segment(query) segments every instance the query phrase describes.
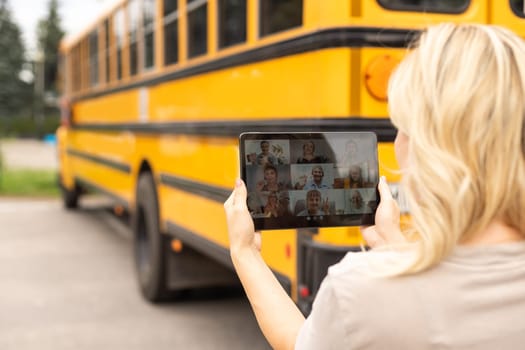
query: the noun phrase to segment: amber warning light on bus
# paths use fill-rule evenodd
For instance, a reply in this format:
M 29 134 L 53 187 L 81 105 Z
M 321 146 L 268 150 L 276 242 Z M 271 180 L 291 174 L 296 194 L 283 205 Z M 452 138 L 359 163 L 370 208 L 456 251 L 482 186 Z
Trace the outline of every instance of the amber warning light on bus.
M 381 101 L 387 101 L 387 90 L 389 77 L 394 69 L 400 61 L 390 55 L 381 55 L 372 59 L 366 68 L 364 78 L 367 91 L 375 98 Z

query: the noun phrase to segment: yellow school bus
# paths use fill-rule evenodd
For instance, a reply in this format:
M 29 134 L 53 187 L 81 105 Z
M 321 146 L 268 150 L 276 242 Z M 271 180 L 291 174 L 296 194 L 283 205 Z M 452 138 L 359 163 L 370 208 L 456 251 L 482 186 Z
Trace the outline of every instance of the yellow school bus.
M 489 23 L 507 26 L 521 35 L 525 34 L 524 4 L 522 0 L 222 0 L 129 0 L 118 2 L 83 32 L 68 38 L 61 45 L 63 88 L 63 123 L 57 132 L 61 186 L 65 208 L 77 208 L 81 195 L 92 190 L 105 194 L 130 213 L 134 236 L 134 252 L 138 283 L 145 299 L 159 301 L 171 295 L 170 291 L 231 282 L 233 278 L 223 205 L 239 173 L 238 136 L 245 131 L 372 131 L 377 134 L 380 169 L 395 190 L 398 181 L 393 146 L 396 131 L 388 120 L 386 86 L 390 73 L 406 52 L 408 42 L 425 26 L 443 21 Z M 263 231 L 263 256 L 284 287 L 305 313 L 309 312 L 312 300 L 328 267 L 349 251 L 361 249 L 362 240 L 356 227 L 342 228 Z

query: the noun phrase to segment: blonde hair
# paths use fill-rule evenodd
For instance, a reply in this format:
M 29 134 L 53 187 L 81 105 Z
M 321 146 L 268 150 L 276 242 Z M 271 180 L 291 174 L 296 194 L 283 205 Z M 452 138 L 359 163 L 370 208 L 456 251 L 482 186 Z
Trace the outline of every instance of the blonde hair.
M 501 220 L 525 236 L 525 103 L 525 42 L 509 30 L 497 26 L 446 23 L 430 27 L 420 36 L 413 49 L 394 72 L 389 84 L 389 111 L 393 124 L 408 137 L 408 166 L 403 171 L 403 183 L 411 210 L 413 226 L 419 237 L 417 259 L 402 272 L 407 273 L 422 271 L 438 263 L 450 253 L 456 244 L 473 236 L 495 219 Z

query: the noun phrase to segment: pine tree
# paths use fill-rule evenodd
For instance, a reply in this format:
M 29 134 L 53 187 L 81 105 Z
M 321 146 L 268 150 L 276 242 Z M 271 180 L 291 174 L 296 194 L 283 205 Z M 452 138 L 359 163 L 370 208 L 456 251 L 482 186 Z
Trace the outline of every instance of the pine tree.
M 10 8 L 7 0 L 0 0 L 0 117 L 10 117 L 19 115 L 24 108 L 27 108 L 28 103 L 27 99 L 31 91 L 29 85 L 20 80 L 19 75 L 23 67 L 25 60 L 25 49 L 22 41 L 21 32 L 17 24 L 13 21 Z
M 64 32 L 61 26 L 58 10 L 59 5 L 57 0 L 49 0 L 47 16 L 39 21 L 37 29 L 38 47 L 44 56 L 44 82 L 45 90 L 56 92 L 56 83 L 58 68 L 58 52 L 60 41 L 64 35 Z

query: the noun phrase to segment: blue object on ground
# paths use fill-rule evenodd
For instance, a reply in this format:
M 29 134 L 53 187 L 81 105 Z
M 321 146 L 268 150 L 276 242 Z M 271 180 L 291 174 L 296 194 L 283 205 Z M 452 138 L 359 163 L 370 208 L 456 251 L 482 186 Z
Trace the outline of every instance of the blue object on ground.
M 46 143 L 52 144 L 56 144 L 56 135 L 54 134 L 48 134 L 44 136 L 43 141 Z

